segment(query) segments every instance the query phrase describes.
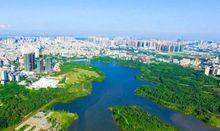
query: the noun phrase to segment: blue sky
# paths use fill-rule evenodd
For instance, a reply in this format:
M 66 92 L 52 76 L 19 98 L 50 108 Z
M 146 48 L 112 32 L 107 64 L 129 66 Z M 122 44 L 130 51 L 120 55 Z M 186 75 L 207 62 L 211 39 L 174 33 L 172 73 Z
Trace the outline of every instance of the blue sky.
M 220 39 L 220 0 L 0 0 L 0 34 L 29 34 L 58 35 L 76 35 L 80 36 L 95 35 L 101 35 L 114 36 L 118 35 L 123 36 L 128 36 L 156 38 L 170 38 L 174 39 L 178 38 L 191 39 Z

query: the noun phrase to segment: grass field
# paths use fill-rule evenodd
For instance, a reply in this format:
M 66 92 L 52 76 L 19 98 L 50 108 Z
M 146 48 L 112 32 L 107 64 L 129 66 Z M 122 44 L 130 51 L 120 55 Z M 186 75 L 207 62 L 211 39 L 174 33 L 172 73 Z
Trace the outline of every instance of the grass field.
M 64 63 L 62 67 L 61 68 L 61 72 L 56 75 L 57 77 L 61 77 L 62 78 L 61 80 L 63 84 L 63 85 L 61 88 L 63 87 L 67 92 L 64 96 L 57 99 L 57 102 L 67 102 L 76 98 L 85 96 L 91 93 L 92 89 L 92 82 L 95 81 L 101 81 L 104 79 L 104 75 L 98 70 L 95 68 L 91 67 L 87 65 L 81 65 L 73 63 Z
M 55 130 L 66 130 L 70 127 L 72 123 L 78 119 L 78 115 L 73 113 L 70 113 L 62 111 L 53 111 L 53 113 L 51 117 L 47 118 L 49 122 L 53 125 L 51 126 L 57 129 Z
M 87 82 L 91 82 L 89 81 L 95 78 L 98 78 L 99 76 L 99 74 L 94 71 L 87 70 L 85 69 L 75 68 L 73 71 L 66 74 L 66 79 L 65 83 L 68 84 L 73 84 L 82 83 L 86 81 Z

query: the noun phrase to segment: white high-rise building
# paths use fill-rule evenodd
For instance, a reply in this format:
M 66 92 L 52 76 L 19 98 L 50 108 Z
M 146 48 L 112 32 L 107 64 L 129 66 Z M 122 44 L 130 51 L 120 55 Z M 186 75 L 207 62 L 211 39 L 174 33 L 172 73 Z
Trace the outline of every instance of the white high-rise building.
M 6 81 L 8 81 L 8 72 L 6 70 L 2 70 L 1 73 L 1 80 L 5 82 Z
M 18 82 L 22 81 L 21 80 L 21 76 L 22 75 L 18 74 L 15 76 L 15 80 Z
M 16 75 L 12 74 L 7 75 L 9 76 L 9 81 L 15 81 L 15 76 Z
M 35 56 L 35 58 L 39 58 L 41 54 L 41 49 L 42 48 L 38 47 L 34 50 Z
M 16 71 L 16 67 L 12 65 L 11 68 L 11 72 L 15 72 Z
M 208 66 L 205 68 L 205 75 L 207 75 L 207 77 L 210 73 L 211 68 Z

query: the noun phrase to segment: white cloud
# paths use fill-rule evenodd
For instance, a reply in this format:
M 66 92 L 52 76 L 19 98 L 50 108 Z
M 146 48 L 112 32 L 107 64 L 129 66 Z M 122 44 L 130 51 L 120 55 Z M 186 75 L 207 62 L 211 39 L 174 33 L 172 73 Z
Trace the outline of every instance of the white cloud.
M 6 24 L 1 24 L 0 22 L 0 29 L 5 29 L 10 28 L 10 25 Z

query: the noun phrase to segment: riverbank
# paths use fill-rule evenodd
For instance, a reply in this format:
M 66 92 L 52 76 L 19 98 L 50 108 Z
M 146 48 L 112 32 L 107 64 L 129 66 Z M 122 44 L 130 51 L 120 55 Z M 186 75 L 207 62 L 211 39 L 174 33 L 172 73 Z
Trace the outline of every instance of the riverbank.
M 14 129 L 17 131 L 22 131 L 27 130 L 25 131 L 40 130 L 67 130 L 73 122 L 77 120 L 78 119 L 78 115 L 77 114 L 61 111 L 55 111 L 47 110 L 49 111 L 43 110 L 41 110 L 26 120 L 21 123 L 21 124 Z
M 128 61 L 116 59 L 108 58 L 95 58 L 92 60 L 96 61 L 108 63 L 113 63 L 132 68 L 140 69 L 141 73 L 140 75 L 136 76 L 137 79 L 143 81 L 150 82 L 156 86 L 156 88 L 145 86 L 140 87 L 136 92 L 137 95 L 139 95 L 150 98 L 152 100 L 156 103 L 162 106 L 184 113 L 184 114 L 193 116 L 201 120 L 205 123 L 210 126 L 216 127 L 220 127 L 220 103 L 219 99 L 220 95 L 218 91 L 219 87 L 218 81 L 210 77 L 205 76 L 202 72 L 196 71 L 190 68 L 184 68 L 180 66 L 172 64 L 164 63 L 153 63 L 145 64 L 135 61 Z
M 61 87 L 51 89 L 51 88 L 46 89 L 34 90 L 30 90 L 25 88 L 17 85 L 16 83 L 12 83 L 3 87 L 0 86 L 0 92 L 2 95 L 0 98 L 1 105 L 0 109 L 1 125 L 0 129 L 9 130 L 14 129 L 18 123 L 22 120 L 26 120 L 40 110 L 44 109 L 47 110 L 53 105 L 57 103 L 62 103 L 71 101 L 78 98 L 86 96 L 91 93 L 92 89 L 92 81 L 103 81 L 104 77 L 103 73 L 97 69 L 87 65 L 82 65 L 75 63 L 64 63 L 61 68 L 61 72 L 53 76 L 62 77 L 66 79 L 61 81 Z
M 74 113 L 72 113 L 61 111 L 51 111 L 54 113 L 48 118 L 47 119 L 51 124 L 53 129 L 54 128 L 56 130 L 68 130 L 72 123 L 78 119 L 78 115 Z
M 110 111 L 112 111 L 113 115 L 113 117 L 116 123 L 121 130 L 132 131 L 142 130 L 153 131 L 165 131 L 163 130 L 170 131 L 177 131 L 177 129 L 159 120 L 158 118 L 147 113 L 142 109 L 135 106 L 117 106 L 115 107 L 109 107 Z

